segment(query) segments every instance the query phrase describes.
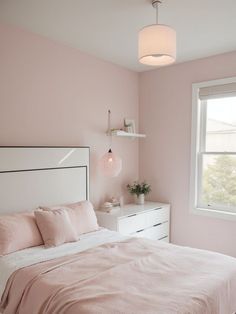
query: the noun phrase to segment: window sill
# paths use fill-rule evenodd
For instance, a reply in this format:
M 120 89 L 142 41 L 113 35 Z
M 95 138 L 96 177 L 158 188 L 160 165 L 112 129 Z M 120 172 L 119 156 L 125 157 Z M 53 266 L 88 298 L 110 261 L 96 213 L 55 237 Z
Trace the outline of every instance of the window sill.
M 227 220 L 236 221 L 236 213 L 229 212 L 225 212 L 217 210 L 213 210 L 206 208 L 208 209 L 202 208 L 193 208 L 192 210 L 191 208 L 191 213 L 194 214 L 211 217 Z

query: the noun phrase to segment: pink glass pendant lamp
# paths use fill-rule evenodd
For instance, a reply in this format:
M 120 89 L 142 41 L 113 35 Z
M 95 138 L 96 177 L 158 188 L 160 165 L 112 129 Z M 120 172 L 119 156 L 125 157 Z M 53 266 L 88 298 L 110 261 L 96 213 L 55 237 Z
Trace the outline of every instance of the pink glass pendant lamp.
M 103 155 L 103 156 L 100 161 L 100 167 L 102 172 L 104 176 L 109 177 L 116 177 L 121 172 L 122 166 L 122 162 L 121 158 L 113 153 L 111 149 L 109 149 L 109 151 Z
M 107 134 L 110 138 L 110 148 L 107 153 L 105 153 L 102 157 L 99 162 L 100 166 L 100 169 L 103 175 L 107 177 L 114 177 L 118 176 L 121 171 L 122 167 L 122 161 L 120 157 L 112 152 L 111 145 L 112 147 L 112 138 L 110 126 L 110 120 L 111 112 L 109 109 L 108 114 L 108 129 Z

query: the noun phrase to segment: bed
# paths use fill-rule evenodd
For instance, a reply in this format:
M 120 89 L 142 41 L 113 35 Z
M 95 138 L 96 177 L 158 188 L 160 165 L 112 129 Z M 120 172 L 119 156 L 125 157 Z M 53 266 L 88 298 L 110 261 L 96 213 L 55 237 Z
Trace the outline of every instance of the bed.
M 104 314 L 117 313 L 131 314 L 136 313 L 159 314 L 231 314 L 236 312 L 236 260 L 231 257 L 211 252 L 177 246 L 161 242 L 122 236 L 118 233 L 101 228 L 91 232 L 82 234 L 78 241 L 63 244 L 59 246 L 46 248 L 42 245 L 22 249 L 0 257 L 0 278 L 1 310 L 3 314 L 36 314 L 40 313 L 51 314 L 100 313 Z M 0 152 L 0 213 L 20 212 L 26 209 L 33 209 L 40 205 L 51 206 L 68 202 L 89 201 L 89 148 L 85 147 L 1 147 Z

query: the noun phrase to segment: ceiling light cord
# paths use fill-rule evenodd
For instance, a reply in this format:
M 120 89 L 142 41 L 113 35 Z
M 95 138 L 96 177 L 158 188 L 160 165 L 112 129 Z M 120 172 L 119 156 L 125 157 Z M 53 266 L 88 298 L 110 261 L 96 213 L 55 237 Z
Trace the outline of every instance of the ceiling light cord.
M 161 2 L 160 0 L 152 0 L 152 4 L 153 6 L 156 10 L 156 23 L 158 26 L 158 12 L 159 14 L 158 9 L 158 5 L 162 3 Z
M 158 2 L 156 5 L 156 24 L 158 24 Z

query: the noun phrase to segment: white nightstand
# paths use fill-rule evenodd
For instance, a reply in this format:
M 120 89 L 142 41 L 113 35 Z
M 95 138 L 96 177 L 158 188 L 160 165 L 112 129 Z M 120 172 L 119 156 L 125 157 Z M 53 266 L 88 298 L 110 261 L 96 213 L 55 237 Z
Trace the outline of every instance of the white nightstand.
M 153 202 L 146 202 L 142 205 L 131 204 L 125 205 L 114 213 L 108 213 L 100 211 L 96 211 L 98 222 L 99 225 L 108 229 L 114 230 L 120 232 L 121 234 L 147 238 L 155 240 L 161 240 L 169 242 L 170 211 L 170 205 L 168 204 Z

